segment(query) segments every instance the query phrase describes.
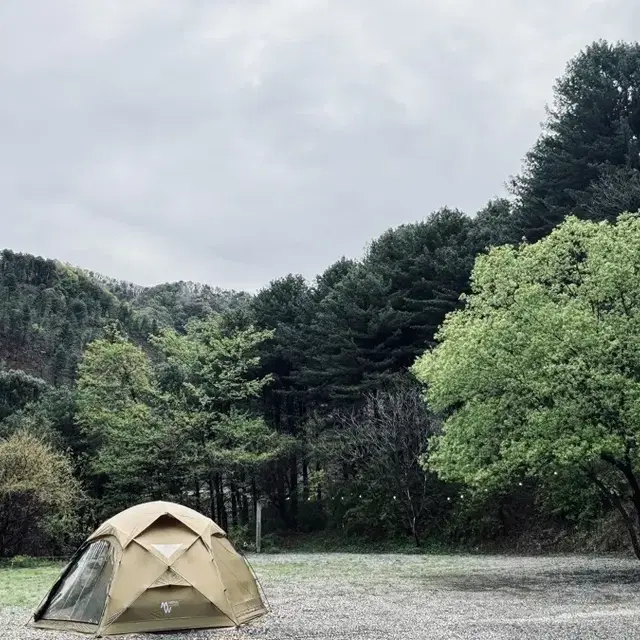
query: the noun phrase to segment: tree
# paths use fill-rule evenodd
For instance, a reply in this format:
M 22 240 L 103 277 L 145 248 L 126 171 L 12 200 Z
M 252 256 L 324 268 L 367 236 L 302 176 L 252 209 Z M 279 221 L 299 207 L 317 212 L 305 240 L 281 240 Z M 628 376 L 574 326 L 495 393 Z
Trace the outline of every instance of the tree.
M 640 170 L 624 166 L 620 167 L 608 166 L 601 170 L 598 180 L 589 187 L 585 206 L 588 217 L 595 219 L 615 219 L 621 212 L 640 212 Z
M 608 174 L 612 167 L 624 167 L 628 170 L 640 170 L 640 45 L 636 43 L 610 44 L 603 40 L 592 44 L 570 61 L 564 74 L 555 84 L 553 105 L 550 109 L 541 136 L 526 156 L 522 173 L 512 180 L 511 188 L 518 200 L 514 222 L 514 240 L 519 241 L 523 235 L 531 242 L 538 240 L 571 213 L 581 218 L 613 219 L 625 209 L 595 208 L 589 205 L 592 197 L 591 186 Z
M 23 409 L 29 404 L 38 400 L 43 393 L 49 388 L 45 381 L 30 375 L 20 370 L 11 370 L 7 371 L 0 371 L 0 421 L 12 414 Z
M 231 498 L 232 523 L 237 524 L 242 512 L 245 520 L 248 514 L 246 484 L 250 475 L 254 489 L 256 474 L 261 467 L 290 453 L 292 442 L 267 427 L 262 419 L 256 416 L 255 404 L 271 377 L 258 375 L 260 345 L 272 335 L 272 331 L 259 331 L 252 327 L 230 331 L 220 316 L 211 316 L 207 319 L 190 321 L 183 336 L 170 328 L 152 339 L 166 360 L 160 374 L 162 389 L 168 396 L 172 412 L 185 426 L 180 446 L 189 458 L 190 476 L 193 484 L 197 507 L 200 508 L 201 496 L 208 495 L 211 518 L 217 519 L 223 528 L 227 528 L 226 482 Z M 254 503 L 258 497 L 253 490 Z
M 389 230 L 371 244 L 363 261 L 349 269 L 344 276 L 319 303 L 312 329 L 314 338 L 305 373 L 307 383 L 320 402 L 335 407 L 350 407 L 360 402 L 365 394 L 398 380 L 421 352 L 431 344 L 437 328 L 447 312 L 457 307 L 460 293 L 465 289 L 473 262 L 474 248 L 471 241 L 473 221 L 458 210 L 443 209 L 429 216 L 426 220 Z
M 47 444 L 33 435 L 23 432 L 18 432 L 6 439 L 0 440 L 0 556 L 10 555 L 22 552 L 27 546 L 35 540 L 47 518 L 53 514 L 61 514 L 69 511 L 81 495 L 80 486 L 74 478 L 70 461 L 63 455 L 55 451 Z
M 108 338 L 96 340 L 89 345 L 80 364 L 76 392 L 76 419 L 86 439 L 85 449 L 90 452 L 87 464 L 95 496 L 106 513 L 126 506 L 134 495 L 136 500 L 178 496 L 183 488 L 186 463 L 180 447 L 183 425 L 178 421 L 170 421 L 166 400 L 160 393 L 149 358 L 141 349 L 114 331 Z
M 504 198 L 497 198 L 488 202 L 486 206 L 477 213 L 473 220 L 473 228 L 470 234 L 470 241 L 473 253 L 483 252 L 493 247 L 508 244 L 512 239 L 514 210 L 512 202 Z
M 640 559 L 640 487 L 638 483 L 640 417 L 640 217 L 626 214 L 616 224 L 587 222 L 571 217 L 548 237 L 534 244 L 497 248 L 478 258 L 472 275 L 472 289 L 463 309 L 449 315 L 439 332 L 437 348 L 423 355 L 412 368 L 415 374 L 427 387 L 427 399 L 432 409 L 445 415 L 443 435 L 436 436 L 426 464 L 444 479 L 460 481 L 486 490 L 527 476 L 549 484 L 557 475 L 576 483 L 590 482 L 621 514 L 636 554 Z
M 435 476 L 421 467 L 421 457 L 425 455 L 428 439 L 439 432 L 439 421 L 426 411 L 418 388 L 406 384 L 390 390 L 370 393 L 360 409 L 342 413 L 336 421 L 338 426 L 332 435 L 332 455 L 334 462 L 346 466 L 353 477 L 345 486 L 353 489 L 347 497 L 349 509 L 345 515 L 346 520 L 357 520 L 360 527 L 371 530 L 379 525 L 381 517 L 387 517 L 387 533 L 399 523 L 401 532 L 408 532 L 419 547 L 426 526 L 443 516 L 447 503 L 445 489 Z
M 273 471 L 274 485 L 271 497 L 279 512 L 281 519 L 294 529 L 298 524 L 298 505 L 300 496 L 304 502 L 308 497 L 308 448 L 303 427 L 308 412 L 309 398 L 301 373 L 305 365 L 310 344 L 308 327 L 312 322 L 316 306 L 312 290 L 301 275 L 291 275 L 272 281 L 269 286 L 259 291 L 252 301 L 251 307 L 257 327 L 271 332 L 270 337 L 261 344 L 259 351 L 261 375 L 270 377 L 271 383 L 264 386 L 262 398 L 263 412 L 267 423 L 279 432 L 297 439 L 298 447 L 289 460 L 283 461 Z M 301 496 L 297 490 L 301 466 L 303 490 Z

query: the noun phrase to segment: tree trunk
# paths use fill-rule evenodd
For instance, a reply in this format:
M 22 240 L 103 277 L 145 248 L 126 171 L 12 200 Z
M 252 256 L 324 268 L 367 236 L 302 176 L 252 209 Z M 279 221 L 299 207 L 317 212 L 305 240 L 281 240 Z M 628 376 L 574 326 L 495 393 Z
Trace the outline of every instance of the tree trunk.
M 240 522 L 242 526 L 247 526 L 249 523 L 249 502 L 247 496 L 246 487 L 242 489 L 241 496 Z
M 420 548 L 421 544 L 420 536 L 419 535 L 416 524 L 416 520 L 414 516 L 411 525 L 412 535 L 414 539 L 415 544 L 417 548 Z
M 224 488 L 221 474 L 217 473 L 215 478 L 217 499 L 216 498 L 217 513 L 220 527 L 226 531 L 228 527 L 228 521 L 224 498 Z
M 316 491 L 316 499 L 320 502 L 322 499 L 322 488 L 320 483 L 318 482 L 317 488 Z M 320 463 L 316 463 L 316 471 L 319 476 L 321 470 Z
M 7 532 L 10 521 L 10 515 L 12 508 L 10 504 L 10 498 L 4 498 L 0 512 L 2 515 L 0 529 L 0 558 L 5 556 L 7 544 L 6 543 Z
M 194 480 L 194 489 L 196 509 L 199 513 L 201 510 L 201 502 L 200 485 L 200 481 L 197 477 Z
M 214 480 L 214 476 L 211 472 L 208 479 L 209 492 L 210 512 L 210 517 L 215 523 L 216 519 L 215 503 L 216 497 L 216 489 Z
M 286 474 L 286 464 L 283 460 L 283 464 L 278 464 L 276 471 L 276 496 L 277 506 L 281 520 L 286 524 L 289 522 L 287 505 L 286 496 L 284 475 Z
M 292 529 L 297 529 L 298 501 L 298 469 L 297 458 L 294 454 L 290 460 L 290 467 L 289 471 L 290 479 L 289 524 Z
M 232 482 L 230 485 L 231 497 L 231 523 L 232 527 L 236 527 L 238 524 L 238 490 L 236 485 Z
M 507 535 L 507 521 L 503 503 L 501 498 L 499 498 L 498 514 L 498 518 L 500 523 L 500 527 L 501 537 L 504 539 Z
M 308 466 L 308 462 L 305 456 L 302 462 L 302 471 L 303 493 L 303 502 L 307 502 L 309 499 L 309 487 Z
M 596 485 L 601 492 L 605 500 L 609 501 L 618 511 L 621 516 L 628 533 L 631 544 L 636 557 L 640 560 L 640 538 L 637 523 L 640 518 L 640 514 L 634 500 L 634 505 L 636 509 L 636 520 L 628 512 L 621 497 L 616 490 L 609 487 L 593 473 L 587 470 L 587 474 Z
M 620 464 L 619 467 L 628 482 L 631 489 L 631 497 L 636 515 L 636 525 L 640 531 L 640 485 L 632 467 L 631 461 L 627 458 L 625 463 Z
M 618 510 L 622 517 L 628 532 L 632 547 L 637 558 L 640 560 L 640 539 L 638 534 L 638 530 L 634 522 L 634 520 L 629 514 L 625 508 L 623 503 L 619 496 L 612 496 L 612 500 L 614 505 Z
M 255 523 L 256 512 L 257 510 L 257 503 L 259 498 L 256 483 L 255 476 L 253 476 L 251 482 L 251 486 L 253 506 L 253 519 Z

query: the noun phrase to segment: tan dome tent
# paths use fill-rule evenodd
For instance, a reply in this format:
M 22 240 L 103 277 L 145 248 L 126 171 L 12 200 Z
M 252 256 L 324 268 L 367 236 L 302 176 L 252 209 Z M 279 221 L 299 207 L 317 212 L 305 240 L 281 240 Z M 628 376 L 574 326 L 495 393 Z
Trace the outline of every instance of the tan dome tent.
M 243 557 L 235 551 L 224 531 L 210 519 L 189 508 L 166 502 L 150 502 L 123 511 L 100 526 L 78 550 L 35 612 L 31 625 L 36 627 L 90 633 L 100 636 L 142 632 L 237 626 L 258 618 L 267 612 L 255 579 Z

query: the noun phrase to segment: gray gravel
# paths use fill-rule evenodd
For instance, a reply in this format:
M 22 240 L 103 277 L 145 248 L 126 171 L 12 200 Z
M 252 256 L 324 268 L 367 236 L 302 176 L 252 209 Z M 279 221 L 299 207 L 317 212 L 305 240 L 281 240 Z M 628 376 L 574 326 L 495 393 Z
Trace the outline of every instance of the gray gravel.
M 528 558 L 501 556 L 420 556 L 325 554 L 293 554 L 250 558 L 268 596 L 273 612 L 261 621 L 237 631 L 205 631 L 177 634 L 160 634 L 143 636 L 148 639 L 185 640 L 243 640 L 317 639 L 388 640 L 522 639 L 545 638 L 557 640 L 640 639 L 640 563 L 630 558 L 574 557 Z M 68 640 L 79 636 L 26 629 L 22 626 L 29 613 L 23 608 L 0 608 L 0 637 L 15 640 Z

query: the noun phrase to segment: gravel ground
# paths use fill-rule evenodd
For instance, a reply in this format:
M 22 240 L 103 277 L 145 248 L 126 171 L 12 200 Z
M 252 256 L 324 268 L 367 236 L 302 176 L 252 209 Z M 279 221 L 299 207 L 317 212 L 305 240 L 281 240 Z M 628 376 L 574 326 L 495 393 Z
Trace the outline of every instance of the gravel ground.
M 408 556 L 392 555 L 293 554 L 251 558 L 270 602 L 273 612 L 255 624 L 237 631 L 205 631 L 176 634 L 159 634 L 143 636 L 150 640 L 266 640 L 315 639 L 388 640 L 523 639 L 544 638 L 557 640 L 640 639 L 640 563 L 633 559 L 581 557 L 525 558 L 501 556 Z M 15 640 L 69 640 L 80 636 L 27 629 L 22 626 L 30 613 L 24 608 L 1 608 L 0 613 L 0 637 Z

